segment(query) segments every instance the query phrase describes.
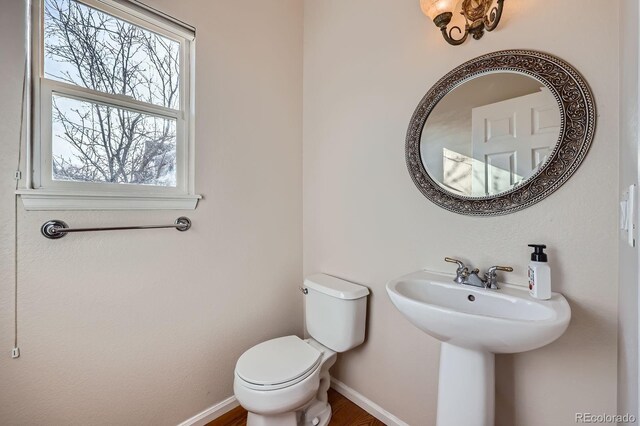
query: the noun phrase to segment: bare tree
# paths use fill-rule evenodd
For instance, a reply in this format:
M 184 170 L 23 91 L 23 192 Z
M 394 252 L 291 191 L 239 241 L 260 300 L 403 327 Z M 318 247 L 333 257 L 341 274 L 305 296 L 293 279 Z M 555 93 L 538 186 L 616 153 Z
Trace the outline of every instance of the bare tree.
M 104 93 L 122 95 L 143 102 L 175 109 L 179 102 L 179 43 L 72 0 L 45 0 L 45 77 Z M 59 180 L 144 184 L 174 186 L 176 157 L 176 120 L 106 104 L 54 95 L 52 101 L 54 134 L 53 175 Z

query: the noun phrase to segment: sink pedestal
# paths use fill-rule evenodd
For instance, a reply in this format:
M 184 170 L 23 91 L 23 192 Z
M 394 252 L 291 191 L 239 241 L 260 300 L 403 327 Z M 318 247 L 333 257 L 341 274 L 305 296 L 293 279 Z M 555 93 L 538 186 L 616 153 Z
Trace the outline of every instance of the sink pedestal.
M 465 348 L 442 342 L 440 358 L 437 415 L 437 426 L 494 426 L 495 377 L 495 357 L 494 353 Z

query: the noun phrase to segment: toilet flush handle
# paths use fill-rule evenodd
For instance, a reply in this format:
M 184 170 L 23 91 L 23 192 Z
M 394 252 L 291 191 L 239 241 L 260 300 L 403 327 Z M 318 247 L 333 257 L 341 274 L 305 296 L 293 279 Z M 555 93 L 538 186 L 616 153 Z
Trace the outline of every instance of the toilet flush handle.
M 308 289 L 303 287 L 299 287 L 300 291 L 304 294 L 306 294 L 304 295 L 308 294 Z

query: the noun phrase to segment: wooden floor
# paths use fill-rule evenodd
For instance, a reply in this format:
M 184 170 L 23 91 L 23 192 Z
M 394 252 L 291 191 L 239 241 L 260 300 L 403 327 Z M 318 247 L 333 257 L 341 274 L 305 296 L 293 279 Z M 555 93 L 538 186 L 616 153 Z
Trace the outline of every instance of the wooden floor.
M 328 394 L 330 404 L 332 408 L 332 417 L 329 426 L 385 426 L 385 424 L 378 420 L 334 390 L 330 388 Z M 246 426 L 246 412 L 242 407 L 238 407 L 206 425 L 208 426 Z

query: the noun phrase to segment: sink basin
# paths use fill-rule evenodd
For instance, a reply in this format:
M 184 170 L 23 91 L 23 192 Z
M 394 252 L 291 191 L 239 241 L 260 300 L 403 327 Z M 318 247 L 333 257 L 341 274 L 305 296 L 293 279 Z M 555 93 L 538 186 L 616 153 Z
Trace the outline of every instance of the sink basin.
M 502 283 L 499 290 L 492 290 L 454 283 L 452 276 L 426 271 L 419 271 L 391 281 L 387 284 L 387 291 L 392 301 L 399 311 L 404 314 L 411 323 L 438 340 L 459 346 L 497 353 L 512 353 L 528 351 L 547 345 L 562 335 L 568 326 L 572 314 L 566 299 L 560 294 L 554 292 L 550 300 L 545 301 L 532 298 L 526 288 Z
M 454 283 L 453 276 L 427 271 L 418 271 L 390 281 L 386 286 L 390 299 L 400 312 L 413 324 L 426 333 L 442 342 L 440 359 L 438 393 L 437 426 L 494 426 L 495 378 L 495 353 L 516 353 L 536 349 L 551 343 L 562 335 L 568 327 L 571 316 L 569 304 L 561 294 L 553 293 L 550 300 L 539 300 L 531 297 L 527 288 L 501 283 L 499 291 Z M 462 410 L 460 397 L 465 398 Z

